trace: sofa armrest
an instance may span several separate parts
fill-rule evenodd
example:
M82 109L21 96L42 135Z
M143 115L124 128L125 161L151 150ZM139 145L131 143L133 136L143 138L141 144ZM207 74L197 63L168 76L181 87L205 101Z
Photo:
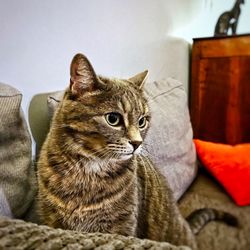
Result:
M28 115L29 123L32 135L36 143L36 156L38 152L39 152L49 130L49 123L48 110L47 105L48 93L42 93L44 94L39 94L34 96L31 101L29 106Z

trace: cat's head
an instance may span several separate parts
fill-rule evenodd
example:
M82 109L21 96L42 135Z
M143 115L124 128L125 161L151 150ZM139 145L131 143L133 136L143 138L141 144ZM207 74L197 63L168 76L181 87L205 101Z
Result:
M82 54L78 54L72 59L70 74L71 74L70 85L65 95L58 115L63 128L71 142L67 141L68 146L72 142L72 150L77 150L77 153L92 158L119 160L119 161L130 159L134 154L139 153L149 125L150 115L148 106L143 94L143 87L148 72L146 71L126 80L120 79L97 76L92 66L86 57Z

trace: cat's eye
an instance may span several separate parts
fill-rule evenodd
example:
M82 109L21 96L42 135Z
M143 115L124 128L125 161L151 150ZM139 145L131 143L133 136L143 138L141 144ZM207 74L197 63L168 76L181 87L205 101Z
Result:
M147 120L146 117L141 117L139 120L138 124L140 129L141 129L145 128L147 124Z
M107 114L106 113L105 118L108 124L112 126L116 126L120 125L122 121L122 117L121 114L113 112Z

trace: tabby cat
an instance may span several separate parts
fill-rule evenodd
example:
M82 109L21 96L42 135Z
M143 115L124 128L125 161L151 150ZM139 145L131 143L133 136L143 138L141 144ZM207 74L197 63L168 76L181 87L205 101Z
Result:
M148 105L143 93L143 85L147 75L146 71L126 80L108 78L96 75L93 68L87 58L81 54L76 54L71 64L71 73L70 86L66 91L63 99L53 118L50 131L42 148L38 165L39 193L39 210L43 223L52 227L75 230L85 232L96 232L113 233L160 241L166 241L175 245L187 245L195 249L197 248L194 235L211 219L218 219L225 220L229 223L234 224L235 218L227 214L211 209L199 210L190 216L190 226L180 213L167 182L156 169L147 157L140 155L142 144L150 124L150 113Z

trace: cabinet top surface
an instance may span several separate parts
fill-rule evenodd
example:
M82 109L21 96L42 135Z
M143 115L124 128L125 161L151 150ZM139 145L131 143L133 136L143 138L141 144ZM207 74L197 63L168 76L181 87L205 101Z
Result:
M196 41L205 40L215 40L230 39L240 38L242 37L246 38L250 38L250 33L245 34L231 35L225 36L221 36L207 37L193 38L194 42Z

